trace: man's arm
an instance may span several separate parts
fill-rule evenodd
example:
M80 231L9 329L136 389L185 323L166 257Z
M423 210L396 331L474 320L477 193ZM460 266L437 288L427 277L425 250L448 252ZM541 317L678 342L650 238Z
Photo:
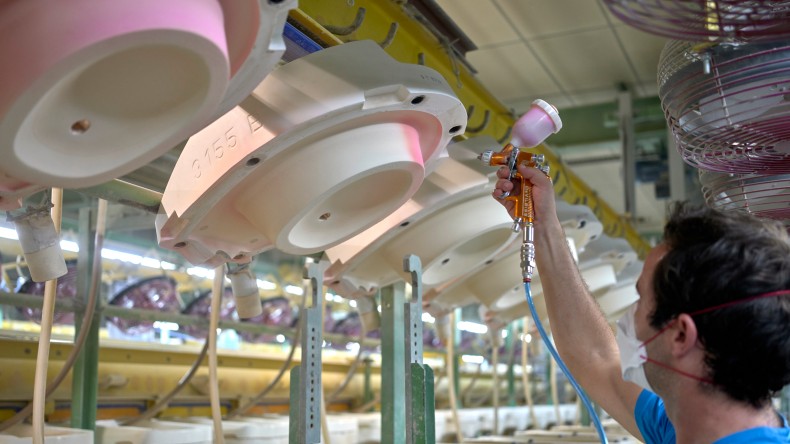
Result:
M533 184L533 199L535 210L535 242L537 267L540 274L543 291L553 335L558 351L569 369L589 396L637 438L642 439L634 417L635 404L642 389L636 385L622 379L618 347L613 333L599 307L588 290L568 247L562 227L557 217L552 184L548 177L535 168L520 166L519 171L524 178ZM500 179L494 192L494 198L512 189L512 183L504 179ZM499 177L506 177L506 172L500 169Z

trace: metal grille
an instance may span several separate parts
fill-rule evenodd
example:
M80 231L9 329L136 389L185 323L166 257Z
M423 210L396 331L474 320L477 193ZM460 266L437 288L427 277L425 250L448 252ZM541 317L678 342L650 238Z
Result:
M790 1L782 0L692 0L678 1L656 0L604 0L611 13L623 21L646 32L680 40L757 42L790 38Z
M700 170L700 180L704 197L709 206L724 210L744 210L759 216L784 221L786 225L790 222L790 175L761 175L757 174L743 175L712 172Z
M702 169L743 174L756 173L768 174L790 173L790 74L790 42L739 45L723 44L697 44L672 40L663 50L659 63L659 94L668 124L676 138L679 151L687 163Z

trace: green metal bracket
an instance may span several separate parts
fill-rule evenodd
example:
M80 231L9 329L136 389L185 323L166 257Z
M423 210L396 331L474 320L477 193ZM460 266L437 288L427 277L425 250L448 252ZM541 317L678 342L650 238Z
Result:
M405 283L399 282L381 289L381 345L382 355L381 378L381 444L401 444L406 442L405 409L405 364L404 317Z
M99 320L101 316L100 311L96 309L86 340L75 362L72 374L72 388L71 427L90 430L95 430L98 390ZM80 308L75 313L75 340L82 326L82 317L88 297L92 271L94 251L92 217L96 213L90 208L82 208L79 214L79 246L77 273L77 294L82 295L83 301ZM98 306L100 298L96 298Z
M304 277L310 280L311 288L311 307L303 310L305 318L302 324L301 345L302 350L301 363L291 370L289 444L318 444L321 440L321 421L322 387L321 381L322 361L321 351L322 341L322 322L323 316L322 309L324 272L326 268L326 262L308 264Z
M435 420L434 375L430 366L422 364L411 363L410 368L410 383L412 388L411 393L412 398L411 415L409 419L411 422L411 441L406 441L415 444L432 444L436 443Z
M300 402L289 402L289 444L299 444L298 438L300 434L301 424L299 421L300 415ZM290 369L289 394L289 400L298 400L300 397L300 366L295 366Z
M422 294L421 263L419 257L412 255L407 255L403 261L404 271L410 273L412 289L412 299L404 304L405 317L406 358L406 382L408 386L406 390L406 417L412 425L407 428L407 444L433 444L435 440L435 406L433 400L433 373L429 366L423 364Z
M453 380L447 382L453 384L455 388L455 393L459 394L461 393L460 386L460 353L455 352L453 362L448 365L453 365ZM454 335L454 339L456 346L456 352L458 349L458 345L460 345L462 341L461 332L458 328L458 323L462 318L462 308L455 308L455 323L451 323L450 328L451 335ZM463 408L460 396L456 396L456 404L458 408Z

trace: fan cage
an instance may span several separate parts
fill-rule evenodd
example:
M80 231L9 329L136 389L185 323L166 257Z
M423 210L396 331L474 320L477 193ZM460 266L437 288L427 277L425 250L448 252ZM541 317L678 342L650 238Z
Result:
M110 305L134 309L151 310L172 313L181 313L182 302L176 288L176 281L170 276L158 276L143 279L127 287L114 295L109 301ZM130 336L141 336L152 331L154 322L125 319L118 317L109 317L107 321L116 327L123 333Z
M56 280L56 298L59 300L68 300L75 301L77 298L77 265L76 261L67 261L67 273ZM45 282L36 282L29 278L15 289L15 293L43 296L44 294ZM69 311L61 311L56 307L53 317L53 325L74 325L74 313ZM18 307L17 309L25 319L40 324L42 316L42 309L29 307Z
M265 325L271 327L289 328L296 325L298 320L298 316L295 309L287 298L280 296L275 297L262 300L262 313L252 318L240 320L240 321L254 324ZM276 342L276 335L268 333L255 333L247 331L242 331L238 333L244 341L250 343L272 343Z
M604 0L610 12L620 20L645 32L674 39L697 41L719 41L742 42L773 41L790 38L790 1L768 0L692 0L678 1L656 0Z
M675 137L679 151L686 162L698 168L713 171L746 174L752 173L773 174L790 173L790 76L790 42L742 45L695 45L689 42L671 41L663 49L659 63L659 95L668 124ZM706 60L710 63L710 72L706 73L704 67Z
M703 195L708 206L727 211L739 210L749 212L758 216L782 221L786 225L790 224L790 175L761 175L757 174L745 175L719 173L700 170L699 174Z

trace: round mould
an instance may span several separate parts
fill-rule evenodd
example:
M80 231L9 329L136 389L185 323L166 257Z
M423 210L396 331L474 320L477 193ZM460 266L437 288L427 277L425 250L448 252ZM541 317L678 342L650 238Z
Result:
M216 0L177 0L165 3L152 0L122 0L98 3L84 0L64 4L33 0L6 4L0 16L0 53L8 60L34 60L38 63L20 63L6 73L0 91L0 154L3 158L2 169L29 183L76 188L94 185L132 170L155 158L190 134L211 115L225 92L228 81L228 67L222 11ZM74 14L73 10L89 10L91 14Z

